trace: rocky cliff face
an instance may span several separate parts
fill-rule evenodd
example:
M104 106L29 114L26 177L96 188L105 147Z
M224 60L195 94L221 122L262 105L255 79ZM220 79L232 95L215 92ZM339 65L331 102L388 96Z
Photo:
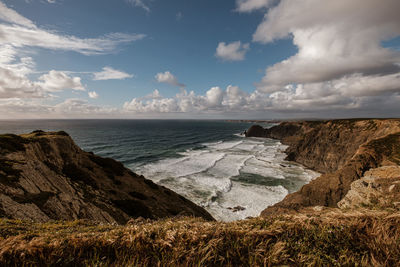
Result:
M338 207L342 209L372 208L373 209L391 209L400 210L400 166L384 166L367 171L362 178L353 182L350 189L344 198L338 202Z
M81 150L65 132L58 132L46 133L39 130L27 135L0 135L0 217L4 217L16 219L26 219L41 222L52 220L65 220L86 219L97 222L118 223L125 223L132 217L156 218L169 217L177 215L189 215L213 220L210 214L202 208L174 192L128 170L120 163L114 160L97 156L92 153Z
M288 160L295 161L323 174L305 186L299 191L289 195L281 202L263 211L263 215L290 209L299 209L306 206L326 206L335 207L340 200L346 195L354 181L360 179L368 169L389 165L400 165L400 119L392 119L379 120L373 119L356 119L354 120L341 120L306 122L286 122L261 132L258 128L256 137L264 137L280 139L282 143L289 146L286 152Z

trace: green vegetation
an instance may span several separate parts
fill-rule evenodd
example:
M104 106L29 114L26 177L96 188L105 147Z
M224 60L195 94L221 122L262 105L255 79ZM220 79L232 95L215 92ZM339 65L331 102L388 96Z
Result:
M334 209L329 209L318 213L309 213L283 216L267 219L258 218L229 223L209 222L192 218L178 218L155 221L139 219L130 221L127 226L98 225L85 221L44 223L42 224L11 220L0 220L0 264L4 266L45 265L69 266L74 265L105 266L248 266L293 265L324 266L377 266L396 266L400 260L400 213L389 213L382 211L362 211L344 212Z

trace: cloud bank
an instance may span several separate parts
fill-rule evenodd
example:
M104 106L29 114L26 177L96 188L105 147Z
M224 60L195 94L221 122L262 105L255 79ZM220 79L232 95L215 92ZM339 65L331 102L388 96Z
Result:
M289 84L303 84L327 82L360 73L360 79L373 75L387 75L399 72L400 53L397 51L382 47L381 42L400 35L400 17L397 12L400 8L400 2L395 0L376 1L372 0L358 0L348 1L344 0L330 1L307 0L303 1L282 0L278 5L268 10L263 20L252 37L255 42L268 43L284 38L293 37L293 42L298 48L297 54L268 68L264 77L257 88L264 92L274 92Z

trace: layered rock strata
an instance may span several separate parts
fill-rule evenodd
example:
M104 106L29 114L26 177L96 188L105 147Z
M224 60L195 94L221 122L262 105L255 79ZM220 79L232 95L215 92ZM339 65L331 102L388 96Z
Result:
M170 190L134 173L115 160L101 157L82 150L76 145L68 134L64 132L48 132L36 131L30 134L22 135L0 135L0 217L38 221L87 219L93 221L107 223L125 223L131 218L141 217L154 219L179 215L188 215L213 220L212 216L202 208Z

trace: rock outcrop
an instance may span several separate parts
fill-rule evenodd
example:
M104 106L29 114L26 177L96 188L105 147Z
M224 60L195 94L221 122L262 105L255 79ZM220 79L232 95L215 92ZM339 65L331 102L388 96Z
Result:
M351 184L351 188L343 199L338 202L338 207L342 209L356 209L362 207L377 209L385 209L389 208L393 209L400 210L400 166L384 166L367 171L361 179L355 181Z
M258 125L253 125L246 131L245 132L245 136L248 137L264 137L266 133L266 129Z
M202 208L170 190L140 176L127 169L120 163L112 159L99 157L92 153L81 150L66 132L48 132L36 131L30 134L22 135L0 135L0 217L38 221L87 219L92 221L108 223L125 223L131 218L141 217L154 219L179 215L188 215L213 220L212 216Z
M278 139L284 144L289 146L286 151L288 160L295 161L321 173L322 175L301 188L298 192L289 195L282 201L262 212L263 215L291 210L297 210L309 206L320 206L337 207L337 203L345 196L350 189L352 183L364 176L365 172L372 168L383 166L400 165L400 119L352 119L350 120L314 121L304 122L285 122L264 131L263 137Z

